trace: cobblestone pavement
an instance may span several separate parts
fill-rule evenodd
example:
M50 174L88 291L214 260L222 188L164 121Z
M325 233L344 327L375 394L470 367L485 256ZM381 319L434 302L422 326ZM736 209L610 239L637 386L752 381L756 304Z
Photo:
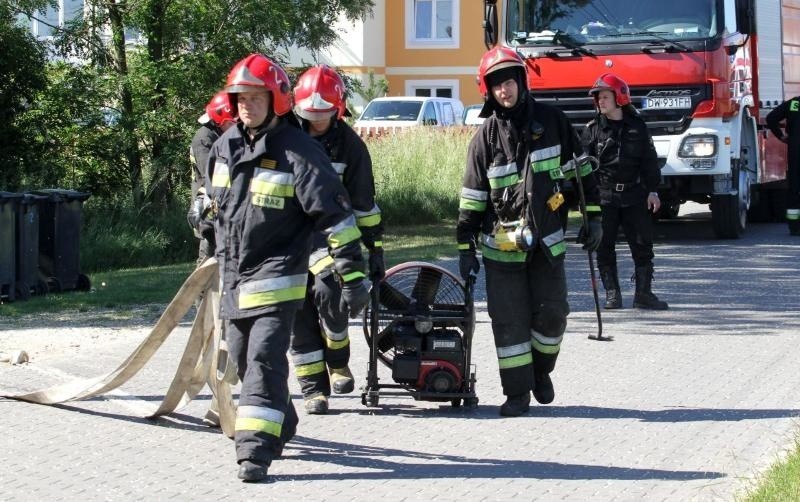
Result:
M586 336L597 331L585 252L570 244L568 263L572 313L555 374L556 401L515 419L500 419L497 408L503 402L483 290L475 291L478 311L473 357L477 370L479 407L473 411L402 397L381 397L379 409L362 406L359 393L332 398L330 416L304 416L298 385L290 384L302 420L296 438L270 469L270 483L250 485L237 481L232 441L200 421L211 399L208 390L179 412L157 420L138 419L159 401L168 386L189 331L187 318L141 373L123 387L103 397L57 406L40 406L0 399L0 500L185 500L250 499L273 500L732 500L793 444L800 414L798 358L800 343L800 239L788 237L784 224L752 225L743 240L712 241L706 214L689 214L657 227L655 292L671 304L668 312L647 312L630 309L634 287L626 282L633 266L623 242L619 246L625 310L604 313L604 332L615 337L613 342L590 341ZM41 319L29 328L0 328L0 350L29 347L31 363L17 366L0 363L0 389L18 393L80 377L98 376L114 368L148 332L151 325L94 327ZM361 385L366 380L367 352L359 322L351 326L353 357L351 365ZM382 381L390 380L390 373L382 368ZM455 261L442 264L455 271Z

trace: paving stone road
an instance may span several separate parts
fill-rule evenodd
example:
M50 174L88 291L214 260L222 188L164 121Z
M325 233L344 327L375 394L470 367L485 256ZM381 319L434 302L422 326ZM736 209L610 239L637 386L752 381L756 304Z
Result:
M527 416L503 420L497 415L502 399L483 289L476 290L477 319L473 356L477 369L479 408L471 411L407 398L381 397L380 408L365 408L358 393L333 397L329 416L302 416L297 436L270 470L271 483L250 485L237 481L232 441L200 421L211 397L207 388L185 409L156 421L138 418L163 397L187 338L191 319L187 318L140 374L116 391L102 397L56 406L41 406L0 399L0 500L256 500L621 500L733 500L794 444L800 411L800 239L788 237L784 224L751 225L743 239L731 241L712 240L708 212L683 209L681 218L657 225L655 292L671 304L668 312L647 312L630 309L634 287L627 282L633 267L624 242L618 244L625 310L604 313L604 332L615 337L612 343L586 339L597 330L585 252L571 243L568 257L571 315L554 378L557 399L549 406L535 406ZM152 324L87 326L75 321L42 318L20 329L0 319L0 351L17 348L31 351L31 363L17 366L0 363L0 389L12 392L29 391L75 378L97 376L114 368L148 333ZM354 372L363 385L368 363L360 323L351 324ZM290 382L297 408L303 410L298 385ZM455 261L441 263L455 271ZM382 380L391 379L383 367Z

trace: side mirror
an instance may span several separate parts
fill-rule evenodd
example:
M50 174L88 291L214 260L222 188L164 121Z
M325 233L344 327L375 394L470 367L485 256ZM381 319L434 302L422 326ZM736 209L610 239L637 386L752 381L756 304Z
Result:
M755 28L754 24L755 18L755 8L753 0L735 0L736 27L738 32L742 34L750 34L755 33Z
M483 23L484 33L484 41L487 49L491 49L497 42L498 18L496 6L496 0L485 0L484 4L484 19Z

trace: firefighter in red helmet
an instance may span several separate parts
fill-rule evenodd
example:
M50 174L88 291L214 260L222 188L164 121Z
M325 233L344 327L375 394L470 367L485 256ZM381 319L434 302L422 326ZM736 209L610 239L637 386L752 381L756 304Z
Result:
M253 54L238 62L229 73L225 90L229 95L239 122L223 134L210 151L207 173L213 165L213 176L207 176L206 187L210 202L203 215L214 224L217 246L215 255L219 263L221 291L221 316L225 324L229 353L242 383L235 425L236 456L240 467L238 476L245 481L266 480L268 467L281 453L284 445L294 434L298 420L288 389L288 352L294 319L305 298L311 240L316 231L325 235L336 272L343 281L342 302L351 315L355 315L368 303L369 293L362 280L365 276L360 246L360 235L347 193L335 173L322 147L291 122L291 91L287 75L280 66L264 55Z
M294 89L294 110L304 130L324 147L338 176L349 194L362 242L369 252L369 273L372 281L380 280L384 274L382 242L383 227L380 210L375 201L375 190L371 159L365 144L343 119L348 113L346 106L344 81L333 69L325 65L318 65L310 68L300 76ZM340 310L341 278L335 272L324 234L318 233L314 238L309 266L308 291L306 301L295 321L290 352L303 395L305 411L310 414L325 414L328 410L330 393L342 394L353 392L354 380L348 365L350 354L347 312Z
M597 252L598 269L606 292L605 309L618 309L623 307L618 276L615 247L618 228L622 225L633 259L635 268L634 277L636 286L633 304L637 308L663 310L668 308L667 303L659 299L651 290L653 274L653 240L652 219L648 211L657 212L661 205L656 190L661 177L654 145L646 125L632 104L628 85L616 75L607 72L598 78L588 93L594 98L598 116L587 124L581 140L585 152L600 160L597 173L601 202L603 238Z
M205 107L205 112L197 121L202 125L196 132L192 140L190 148L190 160L192 164L192 200L187 217L190 226L194 229L195 235L200 241L199 246L197 263L198 267L207 258L214 255L213 228L209 225L201 225L202 221L201 214L204 202L205 188L205 171L210 150L213 144L223 132L235 124L236 119L227 92L221 91L215 94Z
M573 157L582 153L577 135L563 112L553 107L537 102L527 89L525 63L513 49L496 47L483 54L479 69L478 84L486 102L480 114L486 119L470 143L460 199L457 237L460 254L459 267L462 278L467 282L480 268L476 252L480 245L486 276L487 305L492 324L502 387L506 400L499 409L502 416L518 416L528 411L531 395L542 405L552 402L555 394L551 376L559 353L569 311L564 263L566 244L561 218L564 200L561 190L568 178L581 175L587 196L587 207L590 212L589 227L580 232L586 249L594 248L599 242L601 233L596 188L590 165L571 168Z

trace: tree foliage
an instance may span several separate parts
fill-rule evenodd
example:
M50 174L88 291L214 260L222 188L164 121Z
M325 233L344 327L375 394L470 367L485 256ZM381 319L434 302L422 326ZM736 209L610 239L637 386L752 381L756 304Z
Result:
M31 107L25 112L24 123L48 152L47 167L35 171L42 175L47 172L69 187L89 190L104 197L126 199L135 206L150 211L166 211L171 202L188 194L188 144L197 125L196 120L209 98L224 85L226 74L236 61L253 52L261 52L281 61L287 47L293 44L318 51L338 37L332 25L342 15L352 21L366 16L373 6L372 0L147 0L86 0L85 16L61 28L51 48L63 58L84 64L51 64L48 70L50 85L28 85ZM0 0L35 16L37 5L21 5L21 0Z
M28 30L16 24L17 11L8 3L0 0L0 160L5 166L0 172L0 188L11 191L16 189L24 183L22 166L36 163L36 143L18 123L18 119L28 110L38 91L46 87L45 66L45 53L43 47L33 38Z

